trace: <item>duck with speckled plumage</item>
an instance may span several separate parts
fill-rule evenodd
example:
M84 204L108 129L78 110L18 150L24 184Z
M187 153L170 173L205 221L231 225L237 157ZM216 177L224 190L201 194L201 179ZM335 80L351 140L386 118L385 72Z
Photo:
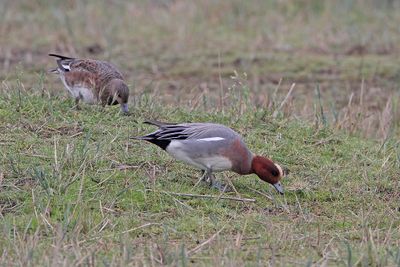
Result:
M55 54L49 54L49 56L57 57L57 67L48 71L57 74L60 78L66 88L74 99L77 109L79 109L79 102L82 101L89 104L101 103L102 106L120 104L123 114L128 114L128 107L129 89L120 71L113 65L107 62L93 59L78 59Z

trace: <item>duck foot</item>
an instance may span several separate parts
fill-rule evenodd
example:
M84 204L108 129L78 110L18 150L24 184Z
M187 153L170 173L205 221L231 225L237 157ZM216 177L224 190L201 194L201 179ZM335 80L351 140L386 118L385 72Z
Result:
M234 190L228 185L223 183L216 180L214 175L210 172L212 171L205 171L207 170L203 171L202 175L199 180L198 180L194 186L195 188L200 182L204 182L210 186L208 187L214 188L221 192L231 192Z
M81 108L79 104L80 98L78 97L79 98L75 98L75 103L74 108L79 111L81 110Z
M214 179L213 179L210 185L211 188L214 188L220 191L220 192L224 192L226 193L234 191L232 189L229 185L228 185L224 183L218 181Z
M193 187L195 187L201 182L207 181L209 178L208 179L209 175L209 172L205 171L202 171L202 175L198 180Z

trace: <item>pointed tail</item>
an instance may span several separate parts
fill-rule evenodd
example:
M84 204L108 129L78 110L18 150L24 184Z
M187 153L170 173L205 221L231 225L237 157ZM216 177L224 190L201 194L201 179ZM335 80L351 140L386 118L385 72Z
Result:
M67 59L75 59L73 58L64 56L52 53L48 54L49 56L56 57L62 60Z

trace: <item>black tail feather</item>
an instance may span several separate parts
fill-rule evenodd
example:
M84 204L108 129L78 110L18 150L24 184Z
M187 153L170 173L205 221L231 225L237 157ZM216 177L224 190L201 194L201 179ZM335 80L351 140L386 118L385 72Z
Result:
M70 69L65 67L66 66L67 66L76 59L73 58L64 56L56 54L51 54L53 53L47 55L59 58L56 60L59 70L63 71L64 72L70 71Z
M62 59L62 60L67 59L75 59L73 58L64 56L52 53L51 53L47 55L55 57Z
M164 150L166 150L166 149L171 142L173 140L169 139L166 139L160 138L159 133L160 130L158 130L154 132L144 136L136 137L131 137L131 139L141 140L145 140L158 146ZM161 128L166 126L170 126L177 125L176 123L167 123L154 120L145 120L144 123L157 126L157 127ZM181 138L177 138L175 139L179 139Z
M166 147L170 144L171 140L161 140L157 139L151 134L148 135L139 137L131 137L131 139L142 140L144 140L154 144L158 146L164 150L166 150Z

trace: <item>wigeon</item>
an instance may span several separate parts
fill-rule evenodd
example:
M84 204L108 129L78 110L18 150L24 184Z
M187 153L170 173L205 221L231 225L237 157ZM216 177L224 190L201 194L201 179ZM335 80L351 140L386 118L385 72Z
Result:
M101 102L102 106L120 104L122 112L127 115L128 111L128 106L129 90L120 71L114 66L108 62L90 59L78 59L55 54L49 54L49 56L57 57L57 63L58 67L50 70L51 73L58 74L64 85L75 100L76 106L79 110L79 101L81 100L86 103L93 104Z
M145 123L160 127L156 131L141 137L132 137L135 139L145 140L158 146L167 152L173 157L195 167L204 171L204 174L201 179L211 181L211 185L221 190L221 186L215 180L212 173L222 171L230 170L242 175L257 174L260 179L273 185L276 190L282 195L284 191L280 181L285 174L282 168L271 160L265 157L253 154L247 147L239 134L233 130L223 125L211 123L183 123L179 124L156 122L158 121L146 121Z

